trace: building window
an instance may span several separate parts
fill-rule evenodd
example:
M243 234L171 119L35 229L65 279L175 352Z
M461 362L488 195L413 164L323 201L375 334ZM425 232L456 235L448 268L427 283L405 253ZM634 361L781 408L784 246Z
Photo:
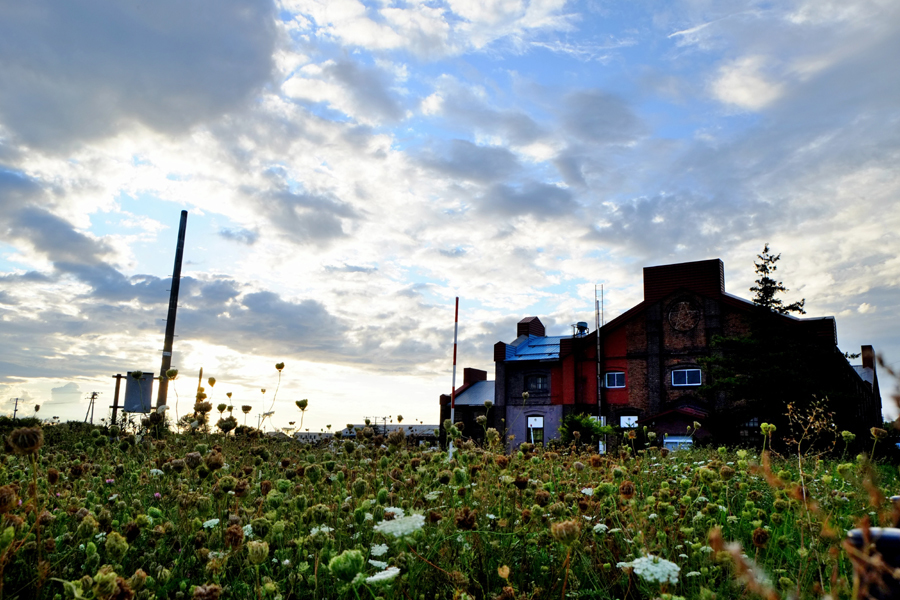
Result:
M605 382L607 388L625 388L625 372L607 372Z
M625 428L633 428L637 427L638 416L620 416L620 427Z
M701 385L701 369L681 369L672 371L672 385L681 387L686 386L697 386Z
M693 444L693 439L689 436L668 436L663 440L664 447L672 451L683 449L690 449Z
M758 417L753 417L743 424L742 425L739 434L743 440L749 440L749 438L755 437L759 432L760 421Z
M529 442L535 444L544 442L544 420L543 416L529 416L527 420L528 433L527 437Z
M531 375L526 377L526 390L530 392L546 392L549 388L549 378L545 375Z

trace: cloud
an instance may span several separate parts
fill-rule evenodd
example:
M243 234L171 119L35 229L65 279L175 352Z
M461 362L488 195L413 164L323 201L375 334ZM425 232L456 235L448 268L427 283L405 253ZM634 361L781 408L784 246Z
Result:
M228 240L251 246L257 242L259 238L259 232L256 230L251 230L243 228L223 228L219 230L218 235Z
M492 186L486 193L477 200L477 204L483 212L502 217L510 217L526 215L548 218L564 218L572 214L579 207L568 190L552 185L536 182L530 182L521 186L497 185Z
M187 4L173 0L117 4L88 0L62 4L41 0L22 5L5 5L0 10L0 61L5 65L0 74L0 123L22 143L54 153L77 147L77 142L111 135L133 122L172 135L180 135L194 125L241 106L269 80L276 39L274 4L264 0L206 0Z
M641 123L632 110L623 100L600 90L583 90L570 93L564 100L561 121L567 135L586 143L597 144L613 144L631 141L642 132Z
M455 139L446 144L443 152L429 152L422 159L423 164L449 177L480 182L488 182L502 180L514 174L520 167L518 160L514 154L504 147L496 147L480 146L464 140Z
M784 92L782 85L765 77L763 71L767 62L765 58L760 56L751 56L734 61L720 67L718 75L711 85L711 90L715 98L724 103L733 105L741 109L753 111L758 111L768 106L780 98Z
M396 122L403 118L405 110L398 95L391 90L391 78L387 71L377 66L370 67L348 60L329 60L320 65L307 65L285 83L283 87L285 94L297 100L311 102L324 102L355 120L367 124L382 124Z

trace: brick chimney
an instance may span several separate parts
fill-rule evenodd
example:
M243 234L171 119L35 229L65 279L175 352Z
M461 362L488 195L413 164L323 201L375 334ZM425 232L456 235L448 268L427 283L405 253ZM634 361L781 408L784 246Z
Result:
M862 345L861 349L862 367L867 368L875 369L875 355L874 351L873 346L869 345Z
M487 381L487 372L483 370L472 368L464 368L463 375L463 384L468 385L480 381Z
M725 292L724 275L724 263L719 259L701 261L649 267L643 268L644 284L644 301L649 302L654 302L663 298L681 288L687 288L709 297L716 298Z
M531 317L527 317L518 322L517 327L517 336L527 335L531 335L539 337L543 337L546 335L544 326L536 315Z

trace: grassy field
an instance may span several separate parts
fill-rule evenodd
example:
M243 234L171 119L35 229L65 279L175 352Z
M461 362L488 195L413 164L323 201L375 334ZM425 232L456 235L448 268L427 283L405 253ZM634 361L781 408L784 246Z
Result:
M643 598L850 597L855 595L852 559L843 544L847 530L861 524L892 525L896 516L885 494L898 489L896 466L872 463L864 456L840 459L781 457L748 450L700 449L673 452L625 445L617 455L595 455L573 446L553 451L525 446L512 455L462 442L452 460L440 450L409 448L401 434L334 441L329 448L309 448L291 440L190 433L156 439L105 429L62 425L13 431L7 438L7 453L0 462L0 562L3 598L401 598L412 600L475 598ZM878 559L860 556L861 566Z

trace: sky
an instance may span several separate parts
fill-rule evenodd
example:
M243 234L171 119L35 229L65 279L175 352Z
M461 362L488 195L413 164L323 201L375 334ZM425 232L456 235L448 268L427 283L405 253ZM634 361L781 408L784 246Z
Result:
M514 339L516 321L537 314L551 335L565 335L578 320L594 324L595 285L602 284L606 320L642 301L642 267L713 258L724 260L727 291L750 299L756 254L769 242L790 302L805 297L808 316L836 316L840 349L853 353L869 343L895 368L900 364L900 4L892 0L683 1L447 0L414 1L303 0L91 1L0 2L0 414L22 413L83 420L90 392L99 392L95 420L107 415L117 374L137 369L158 374L180 211L189 211L173 361L178 416L190 411L200 371L217 379L210 400L251 406L250 422L272 408L272 427L300 427L296 399L310 400L302 426L313 431L375 417L437 424L439 395L451 388L454 298L460 296L459 365L493 371L492 344ZM881 378L887 417L893 381Z

